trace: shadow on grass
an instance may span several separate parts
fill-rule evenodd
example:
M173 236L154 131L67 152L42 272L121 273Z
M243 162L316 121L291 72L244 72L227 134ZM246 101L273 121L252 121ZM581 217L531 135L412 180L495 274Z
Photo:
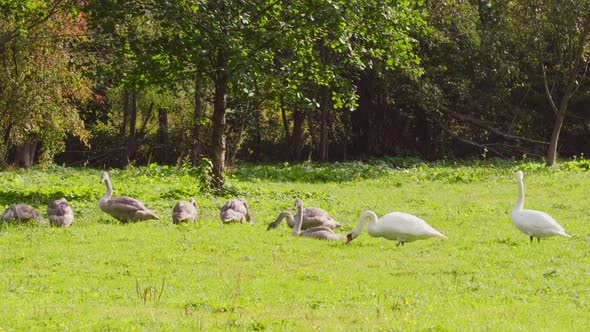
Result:
M0 205L6 205L6 206L14 204L23 203L35 206L41 205L46 206L50 201L64 197L69 201L80 201L95 200L97 195L92 192L87 191L81 193L79 192L73 195L71 192L65 192L61 190L48 191L44 190L43 192L37 191L22 192L12 191L0 191Z
M290 163L260 165L246 163L235 169L232 175L237 179L242 181L255 179L264 180L313 183L336 182L347 182L362 179L377 179L387 175L394 171L415 169L427 170L433 168L455 168L459 165L470 166L489 164L495 167L509 167L510 161L503 160L489 160L483 161L475 160L453 161L439 161L431 162L416 158L391 157L389 158L372 159L361 161L329 162L323 163L307 162L290 164Z
M509 159L491 158L475 159L426 161L418 158L390 157L388 158L372 159L361 161L330 162L323 163L307 162L291 164L287 162L280 164L255 164L245 163L234 169L230 174L236 179L241 181L266 180L281 182L323 183L332 182L347 182L366 179L378 179L396 172L403 172L418 178L430 180L443 181L452 183L459 182L467 183L480 181L484 178L497 175L508 176L518 169L531 173L544 173L558 171L590 171L590 160L581 158L570 160L560 160L556 167L548 168L543 160L537 159Z

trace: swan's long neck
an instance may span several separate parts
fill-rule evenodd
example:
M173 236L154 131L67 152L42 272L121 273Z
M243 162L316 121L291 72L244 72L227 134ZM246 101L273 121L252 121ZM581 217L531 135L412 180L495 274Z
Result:
M276 226L280 225L280 223L286 218L287 220L287 225L288 223L289 227L293 227L295 225L295 221L293 216L290 212L286 211L282 211L278 216L275 221L272 222L272 224L276 224Z
M294 227L295 225L296 220L298 217L298 215L295 215L295 217L289 212L284 211L283 214L282 218L286 218L287 220L287 224L290 226Z
M252 224L252 220L250 212L248 205L246 201L243 201L243 203L246 209L246 213L245 217L247 221L251 224Z
M294 225L297 220L301 218L303 221L303 207L299 207L296 212L295 215L290 215L291 220L293 224Z
M112 186L109 179L107 179L109 178L105 179L106 191L105 195L103 197L104 200L107 200L111 198L113 193Z
M355 237L359 235L362 231L367 223L367 219L364 213L359 220L356 227L349 233L351 233L355 235Z
M513 210L523 210L524 204L524 189L523 180L521 179L517 179L518 189L518 199L515 204Z
M295 215L295 223L292 230L292 235L295 236L299 236L301 232L302 221L303 221L302 207L301 204L298 208L297 212Z

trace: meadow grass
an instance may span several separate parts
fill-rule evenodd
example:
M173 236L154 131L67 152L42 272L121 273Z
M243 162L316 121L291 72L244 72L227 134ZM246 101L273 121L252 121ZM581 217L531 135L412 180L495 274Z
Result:
M242 165L229 174L227 189L213 193L207 192L197 171L153 166L110 172L116 195L138 196L162 219L122 225L97 209L97 201L106 191L99 182L101 170L56 167L44 170L7 170L0 172L0 209L19 201L36 206L44 215L48 200L64 197L69 201L77 217L69 229L35 224L0 224L0 330L354 330L412 330L453 331L464 330L525 331L590 330L589 169L587 160L563 161L558 168L548 169L535 162L500 161L457 163L425 163L420 161L391 159L365 163ZM395 210L418 215L449 238L413 242L399 248L394 242L363 235L349 244L292 237L286 224L267 232L266 227L282 210L291 208L296 197L302 198L305 205L322 207L345 226L337 231L344 234L355 226L360 213L369 209L381 215ZM525 208L544 210L561 223L572 238L551 238L532 243L511 224L509 214L518 194L513 172L519 169L525 170ZM221 224L217 210L232 194L246 197L253 212L254 225ZM199 216L196 224L172 225L171 211L177 199L186 199L193 194L199 203Z

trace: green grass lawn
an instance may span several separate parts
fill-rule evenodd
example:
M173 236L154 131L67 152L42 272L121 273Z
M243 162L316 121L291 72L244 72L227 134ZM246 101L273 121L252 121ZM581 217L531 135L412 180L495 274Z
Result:
M116 194L138 197L161 216L160 220L122 225L97 209L97 202L106 190L99 182L101 170L54 167L46 170L8 170L0 172L0 209L19 201L34 205L44 214L49 200L65 196L77 216L71 228L58 228L33 223L22 225L0 224L0 330L393 330L434 330L441 331L494 330L553 331L590 329L590 176L588 160L563 161L558 169L547 169L536 163L504 161L426 164L418 161L388 160L363 164L358 162L322 165L241 166L228 177L228 189L214 194L202 192L199 177L192 171L154 167L109 172ZM414 242L398 248L395 242L371 237L365 233L349 244L293 237L285 224L269 232L265 227L284 209L291 208L296 197L302 198L306 206L321 206L345 226L337 231L344 234L354 227L363 210L374 210L379 216L397 210L417 215L447 236L448 240L434 239ZM542 210L553 216L574 237L545 239L532 243L510 223L510 211L518 196L514 173L518 168L525 171L525 208ZM221 224L217 210L232 194L247 198L253 213L254 225ZM197 224L172 225L171 210L178 199L186 199L193 194L199 203Z

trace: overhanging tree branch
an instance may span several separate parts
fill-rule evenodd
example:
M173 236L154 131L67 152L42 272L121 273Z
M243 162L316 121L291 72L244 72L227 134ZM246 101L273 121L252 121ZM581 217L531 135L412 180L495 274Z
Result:
M444 131L456 139L467 144L479 147L485 149L494 153L503 158L507 158L506 156L488 145L478 143L474 141L461 137L454 132L449 128L445 126L438 122L438 126Z
M543 84L544 88L545 96L548 101L550 106L553 113L556 114L558 113L558 108L555 103L553 99L552 95L548 86L548 81L544 62L542 60L541 62L541 66L543 77Z
M520 136L512 135L504 132L500 130L489 125L487 121L477 119L467 115L458 113L451 111L446 110L445 113L463 121L467 121L478 126L479 127L487 130L495 134L505 138L524 141L532 143L548 145L549 142L532 139Z

